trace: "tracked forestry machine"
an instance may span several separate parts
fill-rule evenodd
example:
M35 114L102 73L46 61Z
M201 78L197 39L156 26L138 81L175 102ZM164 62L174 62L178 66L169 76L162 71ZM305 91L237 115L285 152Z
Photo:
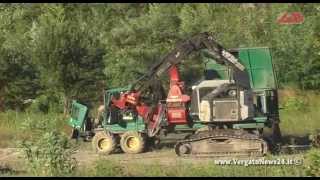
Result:
M178 156L227 156L231 155L260 156L273 149L280 139L277 87L271 56L268 48L250 48L226 49L216 42L211 34L206 32L196 35L180 43L170 52L150 68L147 72L134 82L126 87L106 90L104 96L104 105L100 121L95 121L88 115L89 110L86 106L76 101L73 101L69 123L74 129L73 137L82 137L86 139L92 138L92 145L98 153L111 154L118 146L126 153L140 153L153 143L158 142L161 137L171 133L188 132L188 136L176 142L175 151ZM204 55L201 62L205 64L204 76L200 81L190 86L186 86L179 73L179 66L184 63L186 58L194 52L199 52ZM164 73L169 75L169 86L166 91L160 79ZM263 135L263 128L271 128L271 138L266 139Z

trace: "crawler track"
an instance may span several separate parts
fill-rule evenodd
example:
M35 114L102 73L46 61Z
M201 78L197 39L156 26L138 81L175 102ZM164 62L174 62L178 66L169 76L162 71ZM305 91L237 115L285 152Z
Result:
M178 156L187 157L210 157L233 156L262 156L266 154L268 149L266 141L265 141L258 135L239 130L215 130L213 131L203 131L198 133L191 136L185 140L178 141L175 146L175 151Z

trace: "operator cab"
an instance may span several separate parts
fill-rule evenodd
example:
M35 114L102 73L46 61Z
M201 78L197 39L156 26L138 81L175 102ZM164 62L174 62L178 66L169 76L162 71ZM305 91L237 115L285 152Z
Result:
M233 80L206 80L192 87L193 91L191 103L191 115L199 118L196 118L203 122L233 122L247 119L253 116L252 95L252 91L240 87L235 84Z

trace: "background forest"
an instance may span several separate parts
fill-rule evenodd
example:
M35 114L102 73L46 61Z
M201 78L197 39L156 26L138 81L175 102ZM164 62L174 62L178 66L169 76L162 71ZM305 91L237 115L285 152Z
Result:
M318 89L320 85L320 6L313 4L187 4L148 4L139 3L135 4L0 4L0 13L0 110L23 110L30 104L27 99L35 99L42 103L42 110L47 111L50 103L63 103L66 108L70 99L79 99L92 104L101 98L102 89L123 86L140 76L133 71L144 72L152 64L172 49L179 40L183 40L196 33L207 31L213 32L217 41L227 48L266 46L271 49L280 86L289 85L302 89ZM301 12L305 19L302 24L294 25L283 25L277 23L277 18L285 12Z

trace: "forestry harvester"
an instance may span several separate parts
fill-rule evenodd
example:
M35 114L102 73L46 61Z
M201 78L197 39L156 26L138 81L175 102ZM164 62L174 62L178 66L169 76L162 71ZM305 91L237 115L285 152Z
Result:
M224 156L229 155L262 156L279 142L281 137L279 126L278 99L276 78L269 49L264 47L248 48L226 49L216 42L210 33L205 32L196 35L180 43L170 52L160 60L155 63L147 72L134 82L126 87L105 90L103 111L99 121L93 121L89 115L87 106L73 100L69 122L73 129L73 137L81 137L91 140L93 146L98 153L111 154L118 146L126 153L140 153L150 146L150 142L158 141L161 137L171 133L190 132L184 139L178 140L175 145L175 151L178 156ZM179 73L179 67L189 55L195 52L200 52L205 55L206 64L202 80L190 86L186 86ZM159 79L164 73L169 75L169 87L166 91L164 86ZM263 138L263 128L271 128L271 139Z

